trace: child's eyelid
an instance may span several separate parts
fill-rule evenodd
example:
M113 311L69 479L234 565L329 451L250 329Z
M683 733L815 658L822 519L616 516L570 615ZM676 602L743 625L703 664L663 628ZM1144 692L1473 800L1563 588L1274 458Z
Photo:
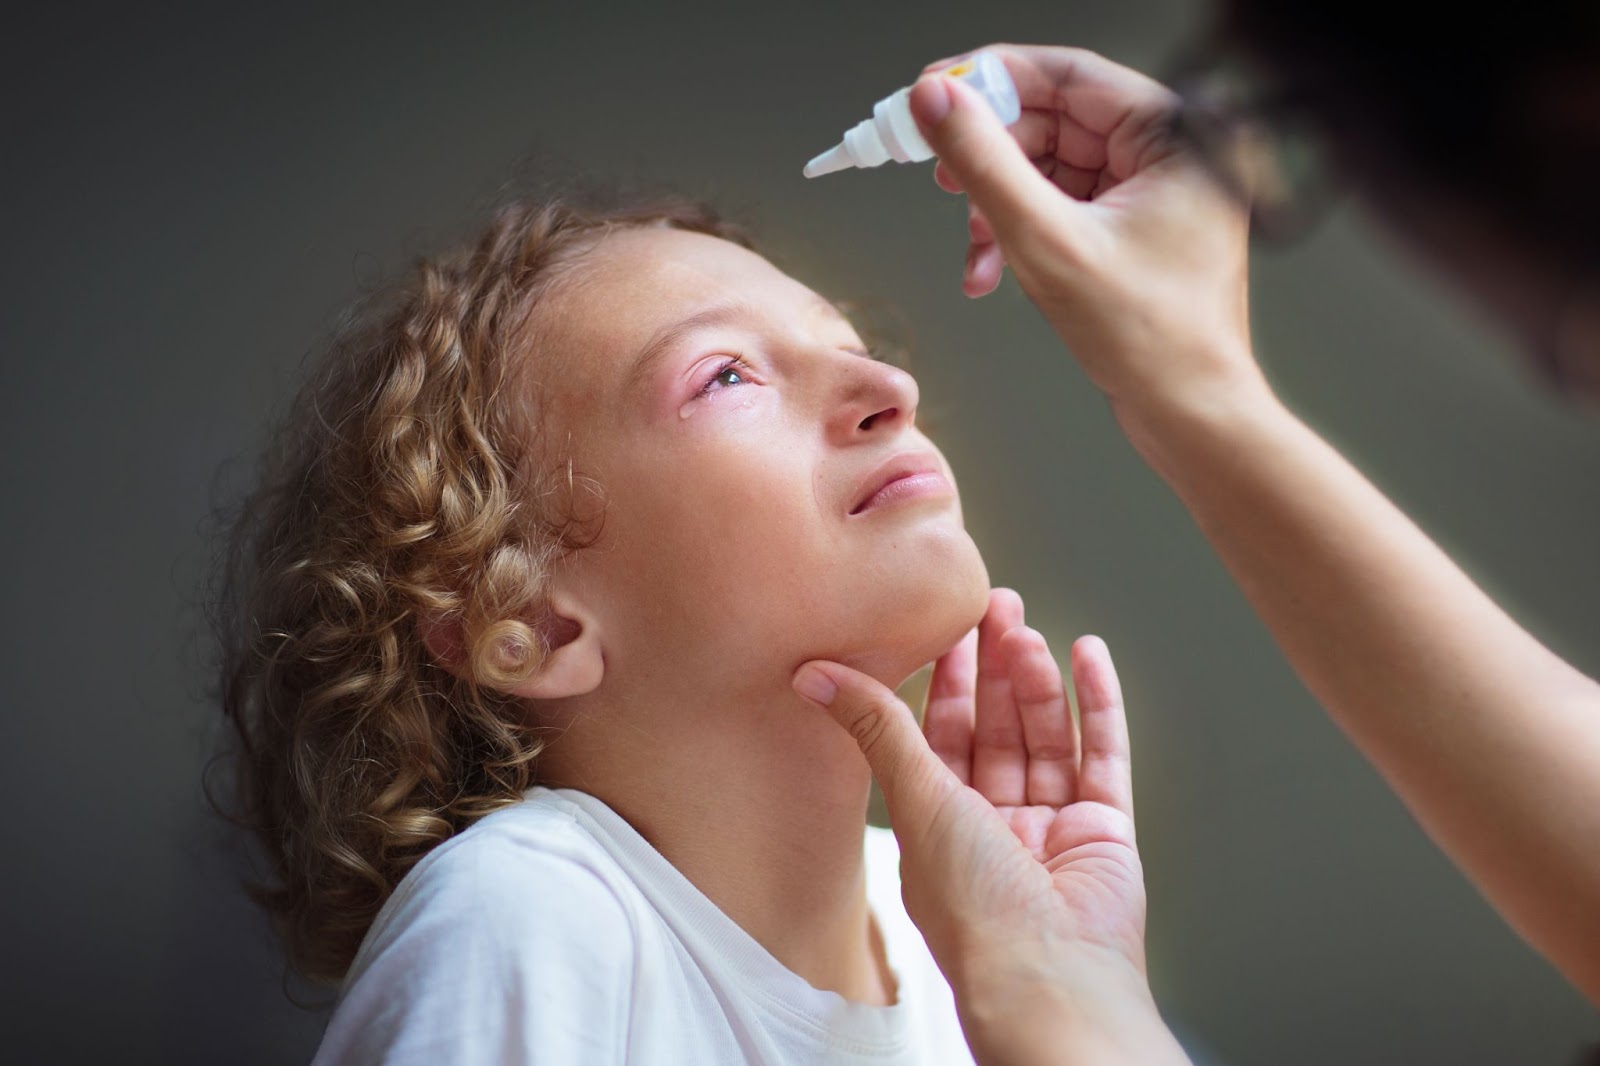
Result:
M713 391L718 378L730 371L748 374L754 370L742 355L724 352L713 358L709 369L696 372L699 383L696 393L696 397L702 397Z
M727 349L716 349L705 353L694 361L688 375L691 381L701 383L718 374L731 365L737 365L743 361L738 352Z

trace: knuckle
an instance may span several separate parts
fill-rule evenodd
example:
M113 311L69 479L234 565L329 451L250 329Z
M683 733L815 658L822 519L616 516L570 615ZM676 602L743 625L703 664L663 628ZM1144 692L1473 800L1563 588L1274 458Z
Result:
M1131 768L1131 753L1125 749L1114 745L1096 744L1092 746L1085 744L1084 758L1094 761L1107 771L1119 775L1127 773Z
M1020 724L992 724L978 727L974 732L974 742L977 747L1008 748L1022 747L1024 743L1024 735Z
M1095 50L1079 46L1062 46L1062 52L1065 57L1071 60L1091 62L1103 62L1107 61L1103 55Z
M1020 708L1034 715L1049 715L1059 709L1064 710L1066 706L1066 695L1064 686L1058 682L1052 683L1046 679L1015 681L1013 686L1015 697Z
M884 746L896 708L887 700L875 696L858 707L845 724L847 729L863 752L870 756Z

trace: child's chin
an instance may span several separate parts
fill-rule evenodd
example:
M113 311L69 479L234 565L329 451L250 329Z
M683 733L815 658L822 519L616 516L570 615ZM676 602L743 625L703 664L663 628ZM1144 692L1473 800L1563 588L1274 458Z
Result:
M900 611L895 627L899 637L892 648L883 648L880 680L891 687L896 687L917 670L946 653L980 622L987 609L990 588L988 573L975 547L963 557L940 560L941 566L929 565L927 573L931 580L906 599L910 604Z
M918 650L919 661L913 669L939 658L953 647L980 622L987 610L990 589L987 571L979 565L979 569L957 588L951 588L946 610L937 615L939 624L935 625L930 621L927 643Z

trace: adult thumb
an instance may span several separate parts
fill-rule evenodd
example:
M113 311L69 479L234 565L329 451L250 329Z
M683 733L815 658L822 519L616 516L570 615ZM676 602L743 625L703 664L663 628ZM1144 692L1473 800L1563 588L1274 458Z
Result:
M840 664L815 659L802 665L791 678L794 689L802 696L825 707L832 717L851 734L865 757L880 788L897 829L902 829L901 818L931 815L958 780L928 746L912 711L888 688L870 676Z
M1036 228L1040 214L1070 199L1043 177L985 100L961 81L935 72L921 77L914 86L909 100L912 114L925 139L971 200L984 213L1003 249Z

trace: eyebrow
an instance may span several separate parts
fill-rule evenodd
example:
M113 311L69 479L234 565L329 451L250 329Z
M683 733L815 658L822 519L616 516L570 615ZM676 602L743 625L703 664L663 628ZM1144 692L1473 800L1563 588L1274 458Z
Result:
M716 304L703 309L682 320L667 325L656 331L640 350L629 371L628 380L634 387L648 380L657 362L689 336L699 331L758 316L762 312L754 305L741 301ZM836 304L815 293L808 303L811 310L840 320L848 324L849 320Z

